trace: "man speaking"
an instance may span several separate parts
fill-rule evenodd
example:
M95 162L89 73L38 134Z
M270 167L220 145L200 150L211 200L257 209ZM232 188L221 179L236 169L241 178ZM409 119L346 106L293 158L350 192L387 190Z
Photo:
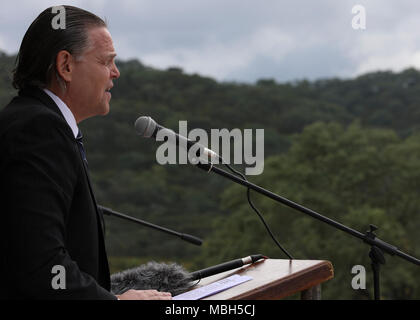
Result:
M111 36L104 21L90 12L71 6L46 8L32 23L23 38L16 62L13 78L13 86L19 90L18 94L0 113L0 272L3 276L0 298L11 299L171 299L170 294L151 290L130 290L117 297L110 292L110 277L103 236L102 213L98 210L88 173L86 157L82 141L82 135L77 126L83 120L96 115L108 114L113 82L121 75L115 64L115 52ZM58 14L62 14L61 21L56 18Z

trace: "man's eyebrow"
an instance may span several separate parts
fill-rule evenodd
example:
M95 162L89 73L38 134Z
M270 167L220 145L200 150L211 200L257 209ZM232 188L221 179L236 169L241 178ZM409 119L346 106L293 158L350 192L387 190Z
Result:
M102 58L107 59L112 59L116 57L118 55L114 52L108 54L106 54L103 56L102 57Z

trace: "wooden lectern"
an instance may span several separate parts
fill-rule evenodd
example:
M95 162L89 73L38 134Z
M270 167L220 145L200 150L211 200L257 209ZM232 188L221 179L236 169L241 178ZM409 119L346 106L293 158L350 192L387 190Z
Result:
M240 268L225 272L202 279L196 287L200 287L230 276L234 274L245 275L252 277L252 280L246 282L217 294L206 297L202 300L238 300L242 299L255 300L269 300L280 299L301 291L301 299L321 299L321 283L322 283L334 277L332 264L328 261L314 260L294 260L272 259L267 259Z

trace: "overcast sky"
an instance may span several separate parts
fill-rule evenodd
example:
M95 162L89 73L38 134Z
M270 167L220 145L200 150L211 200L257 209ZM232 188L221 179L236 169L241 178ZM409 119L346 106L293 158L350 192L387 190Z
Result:
M420 67L420 2L413 0L259 0L134 0L54 1L40 0L36 1L2 0L0 15L0 49L10 54L17 52L22 38L29 25L41 11L52 5L71 4L88 10L107 20L118 55L120 59L138 58L144 64L161 69L178 66L188 73L196 73L223 81L253 82L262 78L273 78L280 82L302 79L314 79L335 77L350 78L370 71L383 70L400 71L409 67ZM360 16L360 11L352 13L354 5L363 5L366 15L366 29L354 29L351 24L355 16Z

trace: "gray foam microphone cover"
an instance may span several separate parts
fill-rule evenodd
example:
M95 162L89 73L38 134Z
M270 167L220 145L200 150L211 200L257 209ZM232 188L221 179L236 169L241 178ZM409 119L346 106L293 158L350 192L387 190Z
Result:
M130 289L139 290L147 290L156 289L154 290L169 292L173 295L177 295L186 291L192 287L193 283L189 272L180 265L175 263L160 263L152 261L145 264L119 272L111 275L111 292L114 294L121 294Z
M156 123L151 117L147 116L140 116L135 122L135 129L138 135L140 135L146 138L150 138L155 130L156 126Z

